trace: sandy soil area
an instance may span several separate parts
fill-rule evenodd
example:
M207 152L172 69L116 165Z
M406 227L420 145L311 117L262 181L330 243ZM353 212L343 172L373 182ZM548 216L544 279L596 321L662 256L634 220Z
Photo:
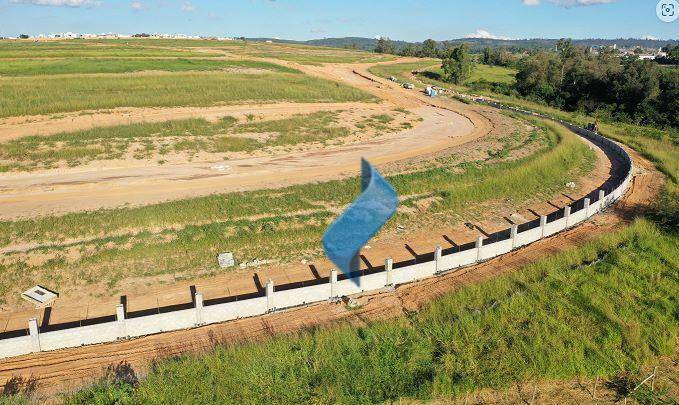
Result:
M322 67L302 66L306 73L336 80L361 88L383 98L390 108L405 107L422 117L423 121L416 127L393 136L373 139L364 143L299 154L279 155L221 162L172 165L154 165L143 167L93 168L77 168L54 172L0 174L0 203L3 207L0 218L10 219L118 206L123 204L140 205L213 193L282 186L341 177L357 173L359 157L365 157L378 165L427 154L471 141L486 134L489 129L489 121L472 108L461 103L430 99L421 93L382 83L367 73L365 65L327 65ZM105 113L88 116L73 116L71 126L67 120L60 123L36 119L25 121L0 123L0 139L7 138L18 132L33 133L30 128L48 133L61 125L60 131L73 129L88 125L111 125L126 122L125 115ZM215 117L236 113L245 114L253 110L253 106L243 107L218 108L202 113L195 109L160 109L156 111L147 109L130 110L128 117L141 121L172 119L192 116ZM280 106L268 106L268 111L288 112L292 105ZM298 111L319 109L322 105L296 107ZM7 127L18 126L19 130L12 132Z

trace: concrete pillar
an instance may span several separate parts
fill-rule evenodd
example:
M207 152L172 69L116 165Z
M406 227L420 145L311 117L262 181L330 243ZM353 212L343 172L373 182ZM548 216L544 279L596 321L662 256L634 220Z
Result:
M196 325L202 325L204 324L203 319L203 309L204 305L203 300L203 294L196 291L195 296L195 309L196 321Z
M545 229L547 222L547 216L545 215L541 215L540 218L541 236L542 237L546 236L545 235Z
M440 267L440 263L442 256L442 247L438 244L435 249L434 255L435 267L435 272L437 273L442 270Z
M569 206L565 206L564 209L564 214L566 225L567 228L570 224L570 217L571 207Z
M478 262L480 258L480 252L481 248L483 245L483 238L482 236L478 236L476 242L476 248L477 254L476 261Z
M125 314L125 308L123 304L116 304L116 319L118 327L118 338L122 339L127 337L126 327Z
M330 298L335 298L337 295L336 290L336 286L338 278L338 273L336 269L331 269L330 276Z
M31 343L31 348L32 352L41 352L38 323L37 318L32 318L28 320L28 326Z
M590 198L585 198L584 201L584 209L586 213L586 217L589 217L590 213L589 212L590 202Z
M274 299L273 294L274 296L274 284L272 279L269 279L266 284L265 291L266 291L267 307L267 311L271 311L275 310Z
M386 285L389 286L394 284L393 281L393 261L392 257L387 257L385 261L386 279Z
M512 241L512 248L515 248L517 243L518 225L514 224L513 224L510 229L510 237Z
M600 205L599 206L601 212L605 207L604 202L605 194L605 190L600 189L599 192L599 201Z

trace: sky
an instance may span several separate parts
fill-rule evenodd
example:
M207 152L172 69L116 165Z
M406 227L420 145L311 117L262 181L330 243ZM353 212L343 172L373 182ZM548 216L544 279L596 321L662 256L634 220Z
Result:
M0 0L0 36L17 36L23 33L31 35L65 32L92 33L110 32L123 34L146 33L180 33L192 35L230 37L234 36L267 37L301 40L345 36L376 37L383 36L398 40L419 41L429 38L441 40L473 36L505 38L642 38L679 39L679 20L665 24L656 17L656 0L397 0L225 0L216 1L195 0Z

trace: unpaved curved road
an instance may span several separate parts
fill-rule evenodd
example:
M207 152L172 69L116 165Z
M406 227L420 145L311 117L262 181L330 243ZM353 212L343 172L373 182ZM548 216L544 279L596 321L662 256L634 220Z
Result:
M387 108L406 107L424 119L415 128L392 135L380 136L367 141L313 151L290 153L206 163L192 163L168 165L151 165L143 167L94 167L0 174L0 219L13 219L115 207L125 204L141 205L223 192L269 188L345 177L357 173L359 158L365 157L375 164L383 164L432 153L471 141L486 134L491 127L487 119L460 102L459 112L453 111L437 100L431 101L419 92L403 90L369 77L367 72L354 73L360 69L365 69L365 65L329 66L323 67L301 67L306 73L344 82L382 97ZM253 106L217 107L202 112L195 108L162 109L157 111L144 109L132 110L127 115L103 114L86 117L72 117L75 127L107 125L124 122L154 121L172 118L195 116L211 117L219 114L251 111ZM41 133L53 133L44 120L22 121L11 124L26 134L32 126ZM268 112L282 112L323 109L322 103L305 106L268 106ZM11 131L0 130L0 137L9 138L13 136Z

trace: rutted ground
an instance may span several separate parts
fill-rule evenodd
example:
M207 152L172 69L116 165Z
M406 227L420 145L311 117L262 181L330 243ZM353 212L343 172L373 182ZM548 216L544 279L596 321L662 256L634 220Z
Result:
M298 114L282 117L270 117L260 114L249 114L241 118L227 115L211 121L200 118L94 128L73 132L23 137L0 144L0 166L11 172L55 170L61 173L68 168L77 166L82 170L129 166L148 166L154 163L171 165L193 162L213 162L248 157L310 151L333 145L343 145L362 142L379 135L386 135L414 127L422 119L404 109L392 110L353 110L323 110L307 114Z

